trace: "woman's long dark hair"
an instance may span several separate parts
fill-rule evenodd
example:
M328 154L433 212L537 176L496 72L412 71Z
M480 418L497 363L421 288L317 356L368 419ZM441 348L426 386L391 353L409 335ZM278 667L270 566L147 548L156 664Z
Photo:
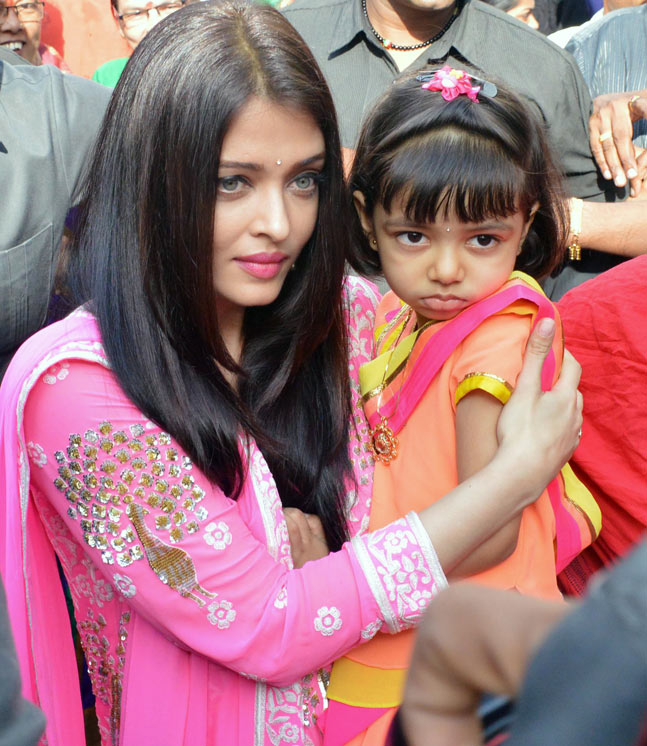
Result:
M336 550L347 537L344 508L344 483L351 475L348 453L349 397L346 335L341 293L348 222L339 139L332 99L322 75L306 45L287 21L270 6L230 0L189 5L153 28L133 54L110 103L89 172L76 249L77 299L91 298L110 363L126 394L147 416L173 435L208 477L236 500L246 476L238 445L241 434L255 438L274 475L284 505L315 513L321 518L330 547ZM320 186L317 224L275 303L245 310L243 354L238 365L229 355L219 331L212 265L214 217L221 146L231 120L252 95L308 113L320 128L325 141L326 159ZM227 383L222 369L237 375L238 391Z
M535 204L539 206L514 267L538 278L546 277L563 260L568 233L561 174L549 146L544 124L523 100L497 81L498 90L494 98L478 93L478 101L473 102L465 94L447 102L439 92L423 89L419 77L423 72L431 79L431 71L420 71L393 85L377 104L363 125L350 179L352 189L364 194L366 212L371 216L377 204L389 210L394 199L403 197L406 216L419 223L434 222L438 216L454 210L461 221L477 223L494 216L507 216L520 209L527 220ZM350 261L363 275L380 272L379 255L373 250L356 219Z

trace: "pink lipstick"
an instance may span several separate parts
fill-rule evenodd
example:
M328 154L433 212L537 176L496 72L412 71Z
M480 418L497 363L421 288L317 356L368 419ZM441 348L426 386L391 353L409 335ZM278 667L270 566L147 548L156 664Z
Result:
M270 279L276 276L280 272L282 265L289 257L281 252L261 252L259 253L237 258L235 260L243 270L252 276L261 279Z

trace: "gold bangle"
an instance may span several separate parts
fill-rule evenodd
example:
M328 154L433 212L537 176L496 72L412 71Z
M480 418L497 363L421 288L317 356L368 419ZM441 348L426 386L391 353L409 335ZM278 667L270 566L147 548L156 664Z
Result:
M568 247L569 259L573 261L577 261L581 260L581 250L580 237L582 230L582 223L583 201L578 198L571 198L569 201L570 215L570 231L572 235L572 240Z
M572 261L577 261L581 260L581 245L579 242L579 235L574 235L572 243L568 246L569 258Z
M634 94L629 100L627 105L630 116L633 117L634 115L633 106L636 101L642 97L638 94Z

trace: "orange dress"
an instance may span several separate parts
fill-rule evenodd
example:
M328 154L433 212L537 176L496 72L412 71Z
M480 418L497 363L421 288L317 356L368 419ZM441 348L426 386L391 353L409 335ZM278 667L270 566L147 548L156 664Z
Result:
M415 331L415 317L392 292L381 301L376 320L377 357L359 371L366 414L373 427L384 415L398 438L397 456L389 463L376 462L369 530L382 526L412 510L418 512L437 501L458 485L455 418L457 402L474 389L485 390L505 404L517 382L529 334L538 317L538 302L558 319L555 309L545 298L532 278L517 272L492 298L515 288L521 289L508 305L502 301L479 314L477 304L468 309L478 319L471 327L458 317ZM591 542L599 530L599 512L590 495L566 466L566 473L554 480L552 500L548 489L522 513L517 547L511 556L499 565L471 577L470 581L491 587L509 589L547 599L561 599L556 578L557 573L555 543L558 531L554 501L567 502L564 478L569 482L569 493L576 492L589 518L573 508L564 520L576 520L580 549ZM380 633L339 660L333 669L328 695L333 701L374 712L378 719L351 740L330 740L326 743L382 744L395 707L400 703L400 693L410 658L415 634L413 630L394 635ZM551 357L552 370L544 370L546 389L558 378L564 349L559 322ZM416 589L411 590L412 606L419 600ZM463 331L454 332L462 323Z

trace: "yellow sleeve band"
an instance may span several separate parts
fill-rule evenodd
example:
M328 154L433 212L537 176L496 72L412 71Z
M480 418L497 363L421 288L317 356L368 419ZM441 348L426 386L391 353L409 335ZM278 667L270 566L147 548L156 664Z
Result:
M564 492L569 503L574 506L585 519L592 536L592 542L596 539L600 532L602 527L602 516L601 511L596 501L591 493L588 489L577 477L568 463L564 465L561 471L564 482Z
M513 389L508 382L501 378L492 374L480 372L475 372L469 374L461 381L456 390L455 395L455 405L470 392L477 390L482 390L490 394L500 401L504 406L510 397Z

